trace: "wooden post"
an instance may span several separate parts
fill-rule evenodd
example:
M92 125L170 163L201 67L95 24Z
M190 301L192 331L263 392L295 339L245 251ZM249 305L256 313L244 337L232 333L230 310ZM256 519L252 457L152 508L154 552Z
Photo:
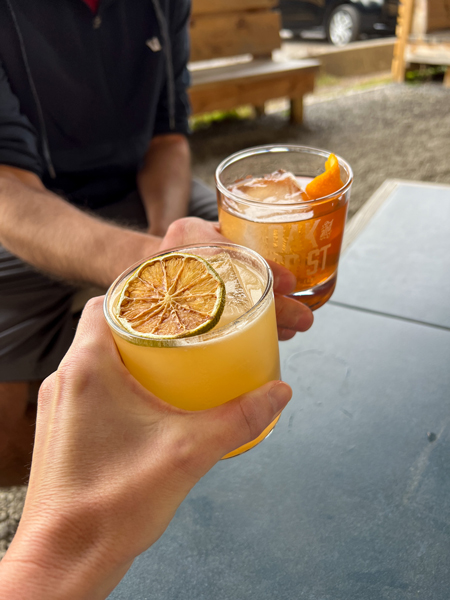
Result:
M398 12L396 32L397 41L394 47L394 56L392 64L392 74L394 81L399 83L404 81L405 73L405 51L411 29L414 0L400 0Z

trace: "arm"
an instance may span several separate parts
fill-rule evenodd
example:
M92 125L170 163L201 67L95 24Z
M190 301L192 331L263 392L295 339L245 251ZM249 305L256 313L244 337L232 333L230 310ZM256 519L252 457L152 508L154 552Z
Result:
M172 222L187 215L190 197L191 185L190 151L188 142L185 136L181 134L157 135L152 141L145 157L143 166L137 177L137 183L140 194L145 207L149 223L149 233L158 236L163 236Z
M156 235L164 235L171 222L188 214L191 186L190 153L188 142L186 138L189 130L188 117L190 109L187 90L190 84L190 78L187 66L189 58L189 22L190 4L189 0L177 0L167 4L166 17L169 29L174 83L174 114L169 107L167 81L160 91L152 139L142 169L138 177L138 186L147 211L150 227L149 232Z
M219 231L218 225L195 218L179 219L170 226L163 240L155 237L125 229L101 221L83 213L46 189L36 175L22 170L0 165L0 243L13 253L40 269L63 278L92 283L106 288L128 267L138 260L158 251L184 245L203 242L226 241ZM313 317L311 311L299 302L285 296L293 291L296 279L288 270L271 262L274 278L279 339L286 340L294 336L296 331L305 331L312 325Z
M280 382L273 382L216 408L195 412L186 412L170 406L149 393L134 380L123 365L103 316L101 298L95 298L85 309L72 346L56 373L45 381L40 392L35 446L29 486L24 511L17 533L0 566L0 597L10 600L103 600L119 582L136 556L148 548L162 535L180 504L195 484L224 454L258 436L285 406L292 394L289 386Z
M45 188L36 174L20 169L0 165L0 243L11 252L37 268L56 276L71 280L87 282L107 288L121 272L134 262L157 251L162 240L157 238L109 224L82 212Z

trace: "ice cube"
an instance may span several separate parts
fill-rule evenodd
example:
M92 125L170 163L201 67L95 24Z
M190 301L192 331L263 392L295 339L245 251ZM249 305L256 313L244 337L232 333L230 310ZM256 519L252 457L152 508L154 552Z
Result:
M224 252L208 259L208 261L221 277L225 284L226 292L226 298L225 307L219 324L219 328L237 319L250 309L254 304L252 297L247 291L245 285L240 276L239 271L228 254Z
M230 191L237 195L250 199L270 203L293 203L308 199L306 195L301 187L300 183L292 173L283 170L279 170L259 178L249 177L236 182L229 187Z

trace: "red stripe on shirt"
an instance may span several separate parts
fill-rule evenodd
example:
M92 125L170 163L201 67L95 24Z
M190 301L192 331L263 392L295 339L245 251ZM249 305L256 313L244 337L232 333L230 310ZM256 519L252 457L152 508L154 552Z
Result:
M90 8L93 13L97 13L98 9L99 1L101 0L83 0L88 7Z

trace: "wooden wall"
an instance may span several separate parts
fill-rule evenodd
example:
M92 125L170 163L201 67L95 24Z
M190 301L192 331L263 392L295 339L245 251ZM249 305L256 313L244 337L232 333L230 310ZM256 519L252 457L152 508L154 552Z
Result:
M272 9L278 4L278 0L193 0L191 23L191 61L199 61L248 54L255 56L268 56L275 49L280 47L280 40L279 31L281 26L279 13Z

